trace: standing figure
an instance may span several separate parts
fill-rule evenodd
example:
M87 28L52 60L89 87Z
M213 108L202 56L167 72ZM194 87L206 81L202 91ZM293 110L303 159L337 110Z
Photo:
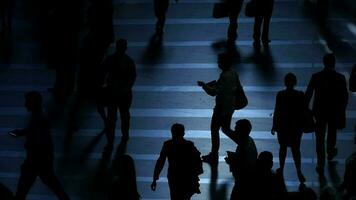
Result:
M242 119L237 121L235 127L235 131L229 136L238 145L235 152L228 152L228 157L225 158L226 163L228 164L233 175L235 179L235 183L231 195L231 200L249 199L253 199L254 194L252 190L254 188L254 179L256 171L256 164L258 155L256 146L254 140L249 136L252 128L250 121L246 119Z
M156 26L156 34L160 36L163 34L163 30L165 23L166 17L166 13L168 9L169 4L169 0L154 0L154 9L155 15L157 19ZM174 0L177 2L178 2L178 0Z
M171 126L172 139L165 142L163 146L158 159L154 170L153 181L151 185L151 190L155 191L157 185L157 181L167 158L169 163L167 177L170 190L170 194L171 200L189 200L194 193L200 193L199 186L199 175L203 173L202 164L200 157L200 153L195 147L193 142L184 139L185 130L183 124L175 124Z
M130 111L129 111L132 101L132 90L134 83L136 79L136 69L134 61L126 54L127 46L127 41L123 39L119 39L116 43L116 52L113 54L108 56L103 62L103 67L105 72L103 85L107 93L106 95L107 111L106 113L104 108L99 108L99 112L103 118L105 126L105 132L108 142L107 147L106 145L105 150L109 152L113 149L113 145L115 136L115 131L117 118L117 114L118 108L120 112L122 140L126 141L129 139L130 117Z
M301 158L300 147L302 135L303 134L302 123L303 111L306 111L306 106L304 94L302 91L295 90L294 88L297 82L296 76L292 73L288 73L285 77L284 81L285 83L286 89L278 92L276 100L275 108L273 118L273 125L271 133L274 135L277 131L278 141L280 145L279 154L279 159L280 167L278 170L279 173L284 174L283 173L287 151L287 147L290 147L291 149L296 168L299 181L302 185L305 181L305 178L302 173L301 168Z
M0 3L0 13L2 20L2 27L3 31L11 31L12 29L12 24L13 12L15 5L15 0L1 0Z
M219 131L220 127L224 133L227 134L231 131L230 125L231 121L235 108L236 89L240 83L239 78L237 74L231 67L232 63L232 59L229 54L220 54L218 58L218 66L222 71L218 80L209 83L205 83L201 81L198 81L198 85L202 87L207 94L211 96L216 96L215 101L216 102L213 114L212 116L210 130L211 128L211 144L212 142L211 152L207 155L203 156L203 161L213 163L218 161L218 153L220 144Z
M254 31L253 36L254 42L254 46L258 46L260 45L260 41L262 38L262 43L266 46L270 43L269 34L270 21L272 16L273 8L274 4L274 0L252 0L255 1L256 7L256 12L254 26ZM263 23L262 37L261 39L261 27Z
M320 176L324 176L325 156L325 136L327 135L327 149L326 147L328 161L332 160L337 154L336 142L337 138L337 129L342 129L345 127L346 119L346 108L348 101L348 93L345 76L335 71L335 56L332 54L326 54L323 59L324 66L323 70L312 75L312 77L305 92L307 105L308 105L314 93L314 98L312 111L316 122L316 128L315 132L316 140L317 164L316 170ZM326 135L326 128L328 133Z
M42 97L40 93L33 91L25 94L25 106L31 114L30 121L28 127L24 129L17 129L10 132L11 135L15 137L25 136L26 138L25 144L26 154L27 155L25 160L21 167L21 173L17 187L17 191L15 196L17 200L25 200L30 189L37 177L53 191L60 200L69 200L68 194L66 194L54 172L53 164L54 154L54 149L50 131L50 127L49 122L42 109Z
M243 0L227 0L228 11L229 21L228 31L227 36L227 40L228 44L235 44L235 42L238 36L237 32L238 26L238 17L241 11L243 3Z

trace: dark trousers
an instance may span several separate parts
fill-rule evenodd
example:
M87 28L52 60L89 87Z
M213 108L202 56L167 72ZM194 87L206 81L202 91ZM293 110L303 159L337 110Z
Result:
M186 186L187 184L189 185L190 183L187 183L174 181L170 178L169 177L168 182L170 190L170 199L173 200L190 200L192 195L192 192L191 194Z
M154 9L155 15L157 19L156 26L156 31L158 30L162 30L164 26L166 18L166 13L168 9L169 1L170 0L155 0L154 3Z
M327 137L327 146L326 150L328 154L332 153L335 149L337 137L337 128L336 123L334 120L320 119L316 118L316 128L315 132L316 136L316 145L317 159L317 163L319 167L324 167L325 163L325 137ZM326 134L326 130L327 128L327 132Z
M228 0L227 2L230 10L229 11L229 23L227 37L229 41L235 41L237 38L237 36L238 22L237 22L239 14L240 14L243 2L243 0Z
M117 97L113 97L108 106L107 127L106 135L108 142L109 145L112 145L114 142L117 117L118 109L120 113L121 123L121 130L122 136L127 138L129 136L130 120L130 114L129 110L132 102L132 93L124 95Z
M268 42L269 38L269 29L271 17L271 15L267 16L256 16L255 19L254 26L254 30L253 37L256 42L259 42L261 38L262 40L262 42ZM261 36L261 27L263 23L262 39Z
M232 130L231 129L230 126L233 113L225 113L220 111L216 109L214 109L214 110L211 122L211 139L212 145L211 152L214 153L218 153L220 144L220 140L219 133L220 127L224 133L225 133Z
M17 187L16 200L25 200L27 195L29 191L38 176L42 181L42 182L50 188L60 200L69 200L68 196L65 192L57 177L55 176L53 166L53 160L43 161L39 163L33 161L28 159L21 165L21 173Z

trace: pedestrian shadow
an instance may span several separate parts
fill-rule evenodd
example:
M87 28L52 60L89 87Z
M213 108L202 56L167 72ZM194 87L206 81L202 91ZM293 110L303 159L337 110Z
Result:
M218 184L218 163L209 163L208 165L210 166L211 170L211 174L209 187L209 191L210 199L213 200L227 200L227 189L228 183Z
M256 65L258 74L262 78L266 80L272 80L275 75L275 64L273 55L271 49L269 45L257 45L253 46L253 53L249 56L246 58L245 62L248 63L252 63Z
M164 58L163 45L163 35L153 34L150 39L148 45L145 50L141 60L142 60L142 63L146 65L152 65L160 63L163 59Z
M227 43L227 41L225 40L221 40L214 42L211 46L217 54L219 54L226 53L230 55L233 60L233 64L239 64L241 61L241 56L239 51L235 43L231 44Z

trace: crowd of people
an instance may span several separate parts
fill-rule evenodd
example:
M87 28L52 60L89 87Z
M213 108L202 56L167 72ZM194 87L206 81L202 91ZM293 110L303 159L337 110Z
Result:
M312 75L305 92L295 89L297 78L294 73L286 73L284 80L285 89L277 93L271 130L272 135L276 134L279 145L279 168L273 172L273 154L267 151L259 152L254 140L250 135L253 126L248 119L240 119L236 121L234 130L231 129L231 121L234 113L247 105L247 98L244 106L236 105L245 94L239 76L232 67L234 58L230 53L223 53L218 55L218 67L222 70L218 80L209 82L197 81L197 85L209 95L215 97L215 105L211 119L211 152L202 156L192 141L185 140L185 128L183 124L174 123L171 128L172 138L164 143L154 169L151 188L154 192L159 184L158 179L167 159L169 164L167 176L171 200L189 200L195 194L200 194L199 175L203 174L203 161L213 166L219 162L220 130L236 143L236 149L227 153L225 160L235 181L230 200L257 199L275 200L294 199L317 199L315 192L305 185L306 179L302 171L300 146L307 124L312 120L311 130L307 126L308 132L315 132L317 160L316 172L323 179L326 160L332 161L339 152L336 146L337 131L346 127L346 110L349 95L345 76L335 70L336 61L334 54L326 54L323 59L324 69ZM118 111L121 119L121 140L127 142L130 137L130 109L133 97L132 90L137 76L135 62L127 53L127 41L123 39L116 40L116 52L105 57L107 49L114 40L112 1L106 0L92 0L88 8L87 19L88 31L80 48L80 59L76 60L77 52L73 46L77 41L76 19L70 23L73 28L66 31L53 27L45 33L44 46L48 50L47 65L56 69L56 79L54 87L48 90L56 97L58 104L62 104L72 93L76 85L79 95L77 102L81 103L85 99L95 99L98 113L102 119L104 126L102 132L106 135L107 143L104 149L104 154L111 154L114 148L115 133ZM8 133L14 137L25 137L26 158L21 167L21 173L14 196L0 184L1 195L9 199L24 200L37 177L52 190L59 200L70 200L54 171L54 145L51 138L50 121L43 110L42 94L34 90L25 94L25 106L30 113L29 125L23 129L16 129ZM119 157L118 173L114 175L108 198L134 200L141 198L137 188L134 160L127 153ZM273 10L274 0L252 0L256 8L253 38L255 47L271 43L269 36L269 26ZM339 189L343 194L344 199L356 199L356 155L353 154L347 159L344 180ZM243 0L227 0L229 24L227 32L227 44L234 44L237 39L238 17L242 8ZM283 176L288 146L290 147L300 185L300 193L288 193ZM156 34L161 37L164 32L165 17L169 4L169 0L154 0L154 11L157 18ZM74 8L60 7L49 12L54 19L70 21L77 18ZM12 1L6 0L5 6L2 26L7 30L11 30ZM320 199L335 199L336 192L331 188L327 188L320 194ZM79 76L76 84L75 67L77 60L79 65ZM58 63L58 53L64 53L61 57L62 61ZM65 42L59 44L58 37L62 38ZM308 107L312 100L312 108ZM52 45L59 47L54 50ZM68 16L64 17L65 12Z

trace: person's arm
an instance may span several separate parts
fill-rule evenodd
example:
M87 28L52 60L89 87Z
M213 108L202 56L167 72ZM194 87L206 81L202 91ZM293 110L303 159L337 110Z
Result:
M343 97L342 95L344 105L343 105L344 107L342 108L346 109L348 103L349 95L346 82L345 76L342 76L342 93Z
M156 182L159 178L159 176L164 166L167 155L166 154L166 145L164 144L161 151L160 155L156 163L154 171L153 180L153 181L151 185L151 188L154 192L156 189L157 182L156 184Z
M314 74L311 78L311 79L307 87L305 94L305 101L307 106L309 107L310 102L314 92L315 88L315 83L314 83L315 81Z

